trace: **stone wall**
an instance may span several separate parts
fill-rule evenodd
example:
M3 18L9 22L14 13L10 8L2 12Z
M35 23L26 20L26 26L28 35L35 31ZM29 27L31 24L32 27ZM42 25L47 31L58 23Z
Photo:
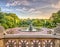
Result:
M56 38L55 43L55 47L60 47L60 40L57 40Z
M59 47L60 47L60 39L59 41Z
M32 39L5 39L4 43L5 41L5 47L55 47L54 43L55 39L34 39L30 38Z
M58 39L22 39L18 38L20 39L16 38L18 39L14 38L16 39L0 39L0 47L18 47L21 46L22 47L22 45L25 46L25 45L29 47L33 47L32 46L34 47L36 46L37 47L60 47L60 40ZM25 44L24 45L24 43L25 43ZM10 45L11 46L9 46L9 45ZM37 45L38 45L39 46L37 46ZM34 45L35 45L35 46L34 46Z
M3 39L0 39L0 47L4 47L4 44Z

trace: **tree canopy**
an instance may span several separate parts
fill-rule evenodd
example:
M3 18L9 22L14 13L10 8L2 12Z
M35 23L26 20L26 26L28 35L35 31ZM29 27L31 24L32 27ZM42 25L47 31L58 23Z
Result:
M57 23L60 23L60 11L56 12L58 13L53 13L51 17L49 18L51 19L28 19L30 18L26 19L20 19L16 14L12 13L5 13L0 11L0 25L6 28L7 29L8 28L21 27L26 27L30 25L32 22L33 26L38 27L43 27L52 28L56 27Z

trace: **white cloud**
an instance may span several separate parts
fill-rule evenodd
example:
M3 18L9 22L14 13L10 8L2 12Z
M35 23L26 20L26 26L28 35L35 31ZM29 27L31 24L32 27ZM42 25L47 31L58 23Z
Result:
M16 11L19 11L23 12L23 10L21 9L16 9Z
M25 0L20 2L22 3L20 4L25 5L29 5L30 4L29 1Z
M2 11L11 12L12 10L13 9L9 9L5 8L6 9L2 9Z
M22 7L22 10L27 11L28 9L24 7L23 9Z
M6 6L13 6L20 5L19 1L15 1L11 3L7 3Z
M9 2L5 5L8 6L12 6L23 5L29 5L30 3L26 0L20 1L22 0L17 0L15 1L11 2L13 3L10 2L9 4Z
M17 12L26 13L28 12L26 8L16 8L16 10Z
M28 10L29 13L34 14L39 14L43 13L39 10L35 8L32 8Z
M31 12L36 10L33 8L29 9L28 12Z
M54 4L52 4L53 9L54 8L58 8L56 9L60 8L60 0L58 3Z
M24 7L22 8L16 8L16 11L21 11L21 12L29 10L28 9Z
M38 10L32 13L38 14L41 14L42 12Z

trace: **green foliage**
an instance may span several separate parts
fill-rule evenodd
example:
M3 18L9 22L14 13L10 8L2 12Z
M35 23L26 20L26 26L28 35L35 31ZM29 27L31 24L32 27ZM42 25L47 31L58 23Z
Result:
M55 25L57 25L57 23L60 23L60 11L56 12L58 13L53 13L50 19L52 20Z
M52 28L56 27L57 23L60 23L60 11L56 12L58 13L53 13L51 17L49 18L51 19L28 19L30 18L26 19L19 19L16 14L12 13L5 13L0 11L0 25L4 26L6 29L8 28L21 27L25 27L29 26L32 22L33 26L38 27L43 27Z
M20 20L16 15L17 14L10 13L6 13L0 12L0 24L6 28L11 28L19 26Z

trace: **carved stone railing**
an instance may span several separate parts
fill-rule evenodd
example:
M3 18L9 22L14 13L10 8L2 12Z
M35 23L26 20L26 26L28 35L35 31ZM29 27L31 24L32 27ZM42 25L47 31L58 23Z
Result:
M7 47L60 47L60 40L56 39L4 39L4 46Z

